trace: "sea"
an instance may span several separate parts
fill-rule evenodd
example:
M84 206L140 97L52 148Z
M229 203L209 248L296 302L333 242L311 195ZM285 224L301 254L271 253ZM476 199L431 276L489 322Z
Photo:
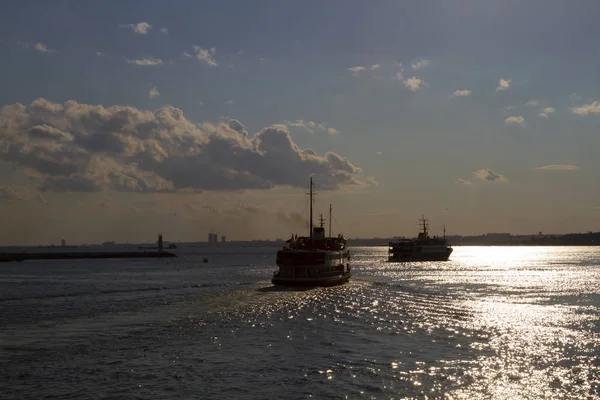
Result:
M456 247L448 262L387 263L387 247L351 247L353 278L347 285L325 288L297 289L273 287L270 280L275 267L275 247L178 248L178 259L26 261L0 264L0 398L5 399L587 399L600 398L600 247Z

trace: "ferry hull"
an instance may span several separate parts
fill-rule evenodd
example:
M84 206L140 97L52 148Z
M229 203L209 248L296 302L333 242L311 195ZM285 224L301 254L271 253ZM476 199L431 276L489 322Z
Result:
M272 284L278 286L301 287L317 287L334 286L344 284L348 282L351 277L350 273L346 274L327 277L309 278L294 278L274 276L272 279Z
M400 262L423 261L447 261L449 258L453 250L452 247L445 252L434 252L416 253L416 252L401 254L394 255L390 255L388 259L389 262Z

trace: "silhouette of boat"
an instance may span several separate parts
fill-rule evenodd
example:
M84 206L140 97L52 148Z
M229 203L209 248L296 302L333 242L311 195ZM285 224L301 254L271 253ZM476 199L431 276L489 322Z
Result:
M291 239L287 240L283 248L277 252L276 262L279 269L274 272L272 280L273 285L292 286L330 286L342 284L348 282L351 276L351 269L349 264L350 256L345 238L341 234L336 237L331 237L331 205L330 205L329 228L329 236L325 236L324 220L321 215L319 227L313 227L313 182L311 177L310 184L310 237L299 237L293 234Z
M416 261L447 261L453 250L447 243L445 236L445 227L444 230L444 237L429 237L427 219L422 215L420 222L423 230L419 233L417 238L409 239L399 239L389 242L389 250L388 261L393 262Z

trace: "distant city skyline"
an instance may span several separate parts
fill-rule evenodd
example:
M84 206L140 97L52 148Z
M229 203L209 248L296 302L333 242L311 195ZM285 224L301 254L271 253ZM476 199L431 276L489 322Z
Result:
M569 233L600 230L600 169L598 124L600 116L599 48L596 44L600 3L588 0L570 3L536 0L525 2L467 2L460 0L420 2L324 2L225 1L221 2L143 1L85 3L66 0L7 2L0 6L0 157L0 245L54 243L138 242L151 241L159 231L172 240L201 241L215 231L233 241L284 237L306 231L308 214L306 192L310 175L315 178L317 215L333 204L333 231L349 237L415 236L421 212L430 219L432 233L472 235L488 232L530 233L535 232Z

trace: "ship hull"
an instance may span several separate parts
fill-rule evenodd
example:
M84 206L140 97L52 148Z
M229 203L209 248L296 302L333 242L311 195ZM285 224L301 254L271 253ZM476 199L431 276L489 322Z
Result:
M311 278L292 278L280 277L276 276L272 278L272 284L277 286L300 287L320 287L335 286L344 284L348 282L351 278L351 274L345 274L327 277Z
M348 282L351 276L351 269L349 263L349 250L334 251L310 250L298 250L294 251L286 250L280 250L277 256L277 263L278 269L274 274L272 278L272 284L280 286L330 286L339 285Z
M448 261L448 260L453 250L454 249L450 248L444 252L410 252L398 254L390 255L388 259L389 262L402 262L425 261Z

